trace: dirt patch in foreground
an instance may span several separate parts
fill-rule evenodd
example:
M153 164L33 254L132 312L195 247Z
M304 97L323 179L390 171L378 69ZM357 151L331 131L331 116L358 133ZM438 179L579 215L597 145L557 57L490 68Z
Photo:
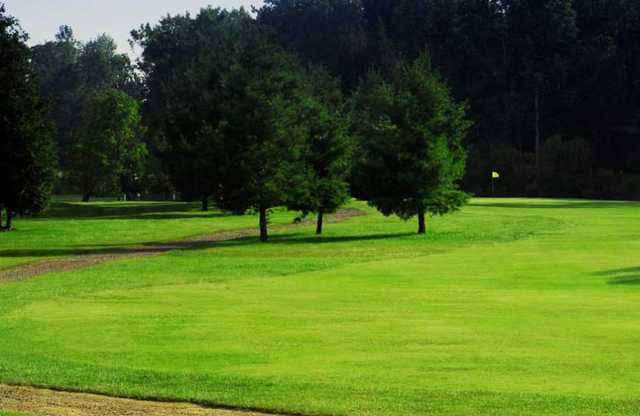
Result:
M232 231L225 231L172 242L151 243L146 245L107 249L91 252L77 256L60 260L48 260L19 266L0 271L0 282L20 280L54 272L61 272L83 268L115 260L156 255L162 254L172 250L196 248L214 243L256 236L257 230L252 228ZM357 209L343 209L327 218L328 222L339 222L354 217L364 215L364 212ZM306 220L299 223L287 225L273 226L272 230L282 230L310 225L314 220Z
M64 392L38 388L4 385L0 384L0 410L16 412L28 412L34 415L51 416L268 416L264 413L235 410L206 408L201 406L184 403L145 401L110 397L92 394Z

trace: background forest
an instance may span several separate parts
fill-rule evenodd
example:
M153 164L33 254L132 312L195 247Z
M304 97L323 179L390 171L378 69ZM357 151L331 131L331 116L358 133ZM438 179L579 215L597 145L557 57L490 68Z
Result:
M635 1L619 0L269 0L252 14L302 65L325 69L338 83L340 93L347 102L372 69L388 78L399 61L414 59L427 52L432 66L448 85L455 100L467 103L467 113L473 124L466 137L468 156L462 189L477 195L491 195L491 171L500 171L501 179L494 184L496 196L551 196L632 199L640 198L640 5ZM80 192L79 180L73 174L74 153L72 135L90 121L76 116L94 100L96 92L115 88L138 103L147 126L155 124L149 78L150 50L146 50L138 64L117 53L113 40L104 34L87 43L77 42L70 27L63 26L53 41L33 47L31 58L44 100L50 104L48 117L55 127L61 173L56 186L58 192ZM123 185L127 192L167 197L176 191L186 199L199 199L202 192L189 192L171 172L171 164L181 159L175 146L168 158L152 129L142 135L147 151L137 148L130 159L108 170L130 171ZM193 26L185 35L195 45L206 29ZM167 17L159 27L175 24L177 34L181 16ZM144 47L144 26L134 33L134 41ZM97 193L114 192L114 186L103 186Z

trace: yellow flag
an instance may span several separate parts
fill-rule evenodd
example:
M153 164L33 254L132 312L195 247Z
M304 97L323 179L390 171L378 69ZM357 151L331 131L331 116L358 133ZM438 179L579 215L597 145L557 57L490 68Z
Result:
M500 174L498 172L494 171L493 173L492 171L492 178L494 179L498 179L500 178Z

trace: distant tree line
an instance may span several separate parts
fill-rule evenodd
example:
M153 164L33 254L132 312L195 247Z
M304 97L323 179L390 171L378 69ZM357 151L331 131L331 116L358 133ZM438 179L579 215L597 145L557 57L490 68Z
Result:
M411 60L428 50L434 68L450 86L454 99L467 101L469 117L474 123L468 135L469 158L463 188L481 196L491 193L491 171L500 171L501 177L496 186L497 194L505 196L563 196L636 199L640 197L640 2L628 0L267 0L258 13L258 20L274 28L281 42L307 62L322 66L341 79L345 93L355 90L371 67L388 68L400 57Z

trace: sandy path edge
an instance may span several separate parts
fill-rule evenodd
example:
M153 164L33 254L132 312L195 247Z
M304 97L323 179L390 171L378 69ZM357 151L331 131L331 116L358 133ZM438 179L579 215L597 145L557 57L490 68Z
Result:
M287 415L283 413L265 413L260 411L225 408L206 407L199 405L185 402L157 401L114 397L91 393L82 393L23 386L0 384L0 410L15 412L28 412L35 416L264 416Z
M227 241L256 236L258 231L254 228L242 229L216 232L216 233L198 236L176 241L161 242L129 247L106 249L98 252L83 254L67 258L40 261L33 263L29 263L6 269L0 270L0 283L25 279L55 272L61 272L83 268L111 261L129 258L159 255L172 250L194 248L217 242ZM339 210L337 213L327 216L327 222L333 223L340 222L353 217L365 215L365 212L358 209L351 208ZM271 230L278 231L312 225L315 220L306 220L299 223L272 226Z

